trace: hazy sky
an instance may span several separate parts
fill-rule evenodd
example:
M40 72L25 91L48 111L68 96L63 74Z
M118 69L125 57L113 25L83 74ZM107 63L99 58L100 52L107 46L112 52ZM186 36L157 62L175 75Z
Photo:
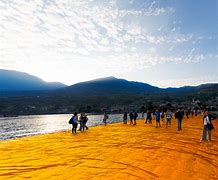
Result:
M102 77L111 76L149 83L161 87L189 85L195 85L208 82L218 82L218 0L0 0L0 68L22 71L35 75L47 81L58 81L69 84Z

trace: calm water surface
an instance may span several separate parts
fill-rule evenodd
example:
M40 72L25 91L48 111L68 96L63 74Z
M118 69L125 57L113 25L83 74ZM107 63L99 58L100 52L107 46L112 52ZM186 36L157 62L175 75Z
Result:
M71 126L68 122L72 115L70 114L63 114L59 115L37 115L29 116L7 117L0 117L0 140L12 139L21 137L34 135L59 131L66 130L70 130ZM102 124L103 115L89 115L88 117L89 119L87 125L90 126L94 126ZM109 115L108 123L120 122L122 119L123 115L121 114L117 114L115 115Z

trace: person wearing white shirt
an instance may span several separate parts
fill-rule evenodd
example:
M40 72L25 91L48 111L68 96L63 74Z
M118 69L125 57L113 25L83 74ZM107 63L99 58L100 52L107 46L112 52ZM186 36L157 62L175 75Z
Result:
M206 110L203 117L203 128L202 137L202 141L206 141L207 135L208 132L208 141L211 141L211 136L212 124L211 120L215 119L215 118L209 115L207 110Z
M172 117L173 116L171 111L168 109L166 113L166 128L168 128L168 123L171 127L171 123Z

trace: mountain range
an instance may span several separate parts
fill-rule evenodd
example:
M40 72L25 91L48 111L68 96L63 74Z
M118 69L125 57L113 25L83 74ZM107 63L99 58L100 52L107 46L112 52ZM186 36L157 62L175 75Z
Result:
M59 82L46 82L39 78L35 76L22 72L10 70L0 69L0 91L37 91L54 90L58 90L61 92L66 92L76 94L87 94L85 93L94 94L112 93L118 93L121 91L124 93L141 93L148 92L152 93L157 92L167 92L190 91L206 89L217 88L218 83L210 84L204 84L197 86L186 86L178 88L161 88L150 85L146 83L132 81L128 81L124 79L119 79L112 76L79 83L69 86Z
M79 83L69 86L67 86L61 83L48 83L34 76L21 72L4 70L0 70L0 114L37 114L60 113L70 113L74 111L95 112L100 112L102 108L107 108L119 110L123 108L130 109L145 106L149 106L153 103L154 107L163 104L190 104L193 99L200 99L205 106L210 105L218 107L217 98L218 100L218 83L210 84L204 84L197 86L186 86L178 88L161 88L140 82L128 81L124 79L118 79L112 76Z
M125 94L156 93L165 92L169 93L178 92L185 92L198 91L210 89L214 89L218 90L218 83L214 83L202 84L198 86L185 86L177 88L171 88L173 87L165 88L161 88L147 84L147 83L138 82L134 81L128 81L124 79L119 79L112 76L110 77L102 78L85 82L79 83L60 89L60 91L63 91L75 94L86 94L88 93L94 95L101 95L105 93L119 94L121 92Z

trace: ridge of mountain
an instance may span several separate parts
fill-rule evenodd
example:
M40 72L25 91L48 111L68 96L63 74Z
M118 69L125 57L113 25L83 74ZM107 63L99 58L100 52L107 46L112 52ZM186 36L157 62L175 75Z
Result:
M35 91L50 90L54 90L60 88L66 87L66 85L59 82L46 82L41 79L37 77L24 72L22 72L11 70L0 69L0 91Z

